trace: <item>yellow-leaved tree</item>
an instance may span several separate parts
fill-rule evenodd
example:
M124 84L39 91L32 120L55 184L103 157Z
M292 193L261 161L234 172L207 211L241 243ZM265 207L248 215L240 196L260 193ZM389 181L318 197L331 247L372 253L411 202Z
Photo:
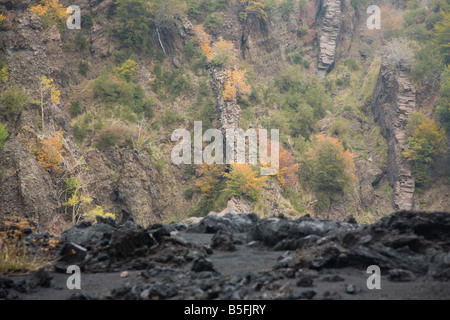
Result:
M199 190L204 197L209 198L216 196L219 191L219 184L222 177L222 168L218 165L214 165L202 164L198 170L197 168L197 172L201 175L199 179L195 182L195 185Z
M229 193L232 196L243 196L248 198L254 201L258 200L261 193L261 189L265 184L266 176L259 177L259 172L253 169L250 165L246 164L231 164L230 172L224 173L224 177L226 178L226 187L225 191Z
M61 3L57 0L41 0L39 4L30 8L30 12L39 15L43 19L44 27L48 27L55 24L60 24L70 16L66 11L66 10Z
M50 101L55 104L59 104L60 102L60 92L56 87L53 80L53 79L45 77L47 76L42 76L40 77L41 89L41 106L42 126L42 130L45 131L45 127L44 108L45 102L44 98L46 93L49 92L50 96Z
M247 96L251 93L251 87L248 83L245 70L240 69L236 67L232 69L227 69L227 78L222 93L225 101L232 101L236 100L238 95Z

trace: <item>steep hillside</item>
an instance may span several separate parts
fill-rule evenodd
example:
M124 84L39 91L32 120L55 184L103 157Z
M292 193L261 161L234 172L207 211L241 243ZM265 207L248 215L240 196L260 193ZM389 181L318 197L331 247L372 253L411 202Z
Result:
M0 123L5 124L8 135L0 152L0 218L15 215L30 217L42 230L57 232L92 215L110 213L123 222L131 217L141 225L185 219L215 211L255 212L261 217L281 214L291 217L310 215L344 220L351 214L361 223L373 222L395 210L447 210L450 203L448 140L444 131L448 98L445 83L446 52L437 45L445 26L448 1L377 1L381 11L381 29L368 29L366 8L371 4L364 0L267 0L263 1L219 0L80 0L81 29L69 29L59 7L35 9L42 1L26 0L12 1L0 0L0 11L4 18L0 24ZM188 129L194 139L194 121L202 121L202 131L215 127L224 133L229 129L280 129L280 169L276 175L264 178L258 176L259 166L175 164L170 154L178 143L171 138L175 129ZM59 4L64 9L73 2L53 0L41 4Z

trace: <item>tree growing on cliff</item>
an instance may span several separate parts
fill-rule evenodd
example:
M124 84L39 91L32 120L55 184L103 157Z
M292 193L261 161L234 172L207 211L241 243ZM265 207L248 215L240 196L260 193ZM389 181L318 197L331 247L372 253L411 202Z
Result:
M279 181L284 188L290 187L294 187L297 183L299 179L298 174L297 174L301 164L296 163L294 158L292 152L286 149L280 150L279 163L279 169L276 175L277 180Z
M355 156L349 150L345 150L341 142L334 138L320 134L312 140L312 145L306 153L300 174L304 184L316 192L318 199L316 206L319 210L329 206L331 201L339 199L343 192L348 192L356 179L354 172L355 168L354 161Z
M268 15L266 11L265 12L266 7L265 0L261 0L257 1L253 0L240 0L241 2L244 6L244 11L240 12L239 17L241 21L245 21L249 15L253 15L257 17L258 19L262 19L263 21L267 21L268 17Z
M40 148L38 152L38 160L39 162L45 170L52 170L53 172L60 173L62 169L61 165L64 159L63 156L64 150L63 143L64 145L63 134L65 134L61 131L57 131L51 136L42 138Z
M152 21L151 10L147 0L114 0L116 7L115 14L113 19L114 23L111 30L112 34L119 39L123 47L131 47L145 51L147 50L151 52L151 45L152 41L151 32L151 25Z
M450 64L450 12L442 12L443 19L436 24L434 28L435 36L434 40L438 47L443 57L446 64Z
M223 91L222 92L224 101L232 101L236 100L238 95L244 96L248 96L251 92L251 87L248 83L245 70L240 69L236 67L232 69L227 69L227 76Z
M436 122L425 115L418 112L411 114L408 129L410 136L407 141L409 146L403 153L403 155L407 160L411 161L417 184L424 184L430 180L429 171L437 158L437 157L446 153L446 142L445 129L439 126Z
M441 76L441 86L440 91L441 95L440 104L437 108L436 112L439 119L442 124L446 129L446 130L450 130L450 67L447 66Z
M39 4L30 8L30 12L39 15L43 20L44 28L56 24L61 26L65 19L67 19L69 16L66 11L62 4L57 0L41 0Z
M42 130L45 131L45 119L44 114L45 104L45 100L44 100L46 93L49 93L50 97L50 102L55 104L59 104L60 100L60 92L56 87L54 83L53 79L42 76L41 78L40 76L41 91L40 89L41 97L41 108L42 126Z

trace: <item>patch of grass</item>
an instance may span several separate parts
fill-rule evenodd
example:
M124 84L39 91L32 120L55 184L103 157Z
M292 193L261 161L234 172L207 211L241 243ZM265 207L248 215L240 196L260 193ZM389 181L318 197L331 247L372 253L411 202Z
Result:
M52 236L48 238L43 238L40 240L34 239L28 245L25 240L26 235L33 231L30 220L17 217L11 217L0 222L0 274L9 274L15 272L24 272L35 271L42 267L51 261L52 254L54 251L58 240Z
M370 105L371 101L372 101L373 93L378 77L381 66L381 61L379 58L375 58L370 65L365 76L361 91L361 98L364 105Z

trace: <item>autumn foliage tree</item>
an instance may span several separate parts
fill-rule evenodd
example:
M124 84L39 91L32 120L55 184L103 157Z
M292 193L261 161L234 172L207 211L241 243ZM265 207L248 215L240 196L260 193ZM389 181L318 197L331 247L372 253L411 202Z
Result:
M299 179L298 174L297 174L301 164L296 163L294 158L292 152L286 149L282 149L280 153L279 158L279 169L276 175L277 180L280 182L283 187L294 187L297 183Z
M262 19L263 21L267 21L268 17L266 10L265 12L266 7L265 0L261 0L257 1L253 0L240 0L240 1L244 6L244 11L242 11L239 15L239 17L241 21L245 21L249 15L253 15L257 17L258 19Z
M209 198L216 196L220 190L219 189L220 182L222 178L222 174L223 174L221 166L215 165L202 164L198 170L196 171L200 174L200 178L196 181L195 185L199 190L204 197Z
M42 126L42 130L45 130L45 123L44 110L45 100L46 93L49 93L50 98L49 101L55 104L59 104L60 100L60 92L56 87L54 83L53 79L42 76L41 78L40 76L41 90L41 108Z
M318 198L317 207L322 208L327 207L331 201L339 199L342 193L348 191L356 178L354 174L355 167L354 162L355 156L349 150L345 150L341 142L334 138L320 134L313 139L312 145L306 153L304 158L300 175L304 183L311 188L317 194Z
M225 191L229 193L232 196L243 196L251 200L256 201L260 196L262 187L265 185L265 181L267 178L267 176L260 177L259 172L253 169L250 165L246 164L232 164L229 172L223 174L226 179L226 187Z
M30 8L30 12L39 15L45 19L44 23L48 26L55 24L61 24L64 20L68 18L68 15L65 8L63 6L58 0L41 0L39 4Z
M204 29L203 25L199 24L201 25L197 25L193 26L193 31L195 35L196 36L192 38L193 43L197 44L200 48L205 56L210 60L214 57L214 52L213 54L211 45L212 41L211 37Z
M420 113L415 113L410 116L409 132L411 136L407 139L409 147L403 152L403 156L412 163L417 185L418 184L429 182L429 171L438 156L446 153L446 142L445 129L439 126L435 121Z
M63 156L64 150L63 143L64 145L63 134L65 134L61 131L57 131L51 137L45 138L47 137L42 138L40 148L38 152L38 160L39 162L45 170L51 170L54 172L58 173L62 171L61 165L63 161Z
M235 101L239 95L244 96L248 96L251 92L251 87L246 76L246 71L237 66L238 60L238 52L232 42L219 37L218 41L213 43L210 35L206 33L202 25L197 25L193 27L195 36L192 43L196 43L211 63L223 67L226 71L226 77L222 93L223 97L225 101Z
M251 93L251 86L248 84L245 70L239 69L235 67L235 68L227 70L227 76L223 91L222 90L223 97L225 101L231 101L236 100L238 95L247 96Z

